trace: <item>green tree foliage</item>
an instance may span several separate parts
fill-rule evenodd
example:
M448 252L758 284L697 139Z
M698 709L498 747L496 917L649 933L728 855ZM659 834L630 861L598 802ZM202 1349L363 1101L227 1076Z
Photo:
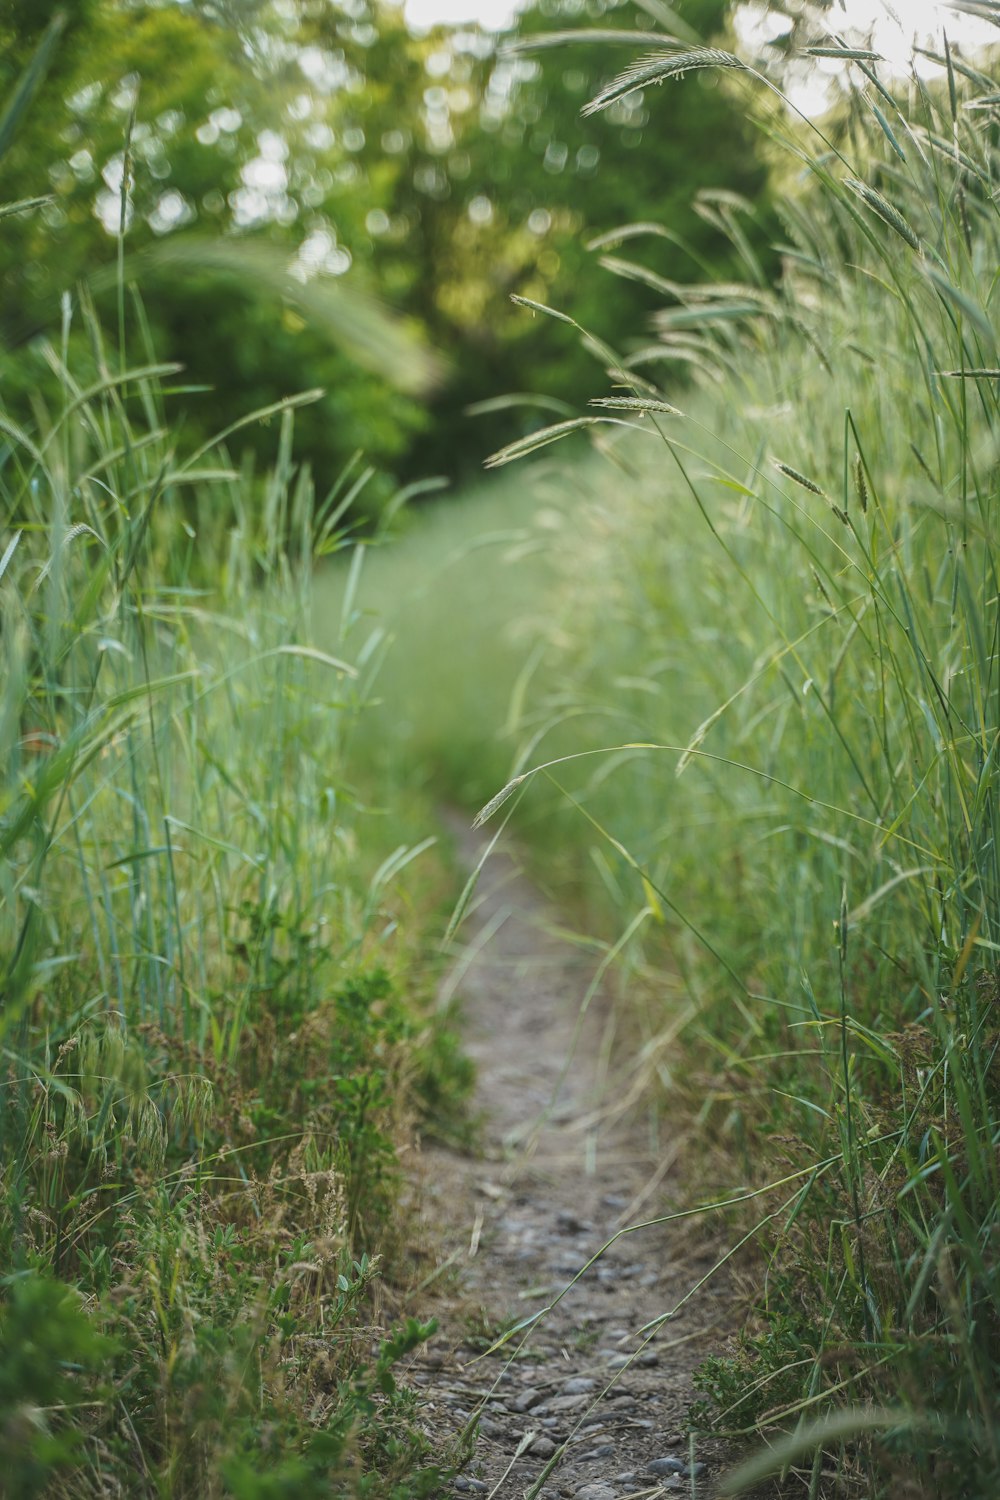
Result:
M0 250L0 329L8 350L29 350L4 372L10 399L44 381L44 357L31 340L58 325L60 293L87 277L102 307L112 316L116 235L121 222L123 177L127 171L126 264L141 286L157 355L184 362L186 386L209 386L215 395L192 402L177 394L190 443L289 392L321 384L327 399L303 418L301 439L323 484L333 481L350 452L362 447L387 464L401 455L423 409L379 375L360 370L297 307L275 295L275 277L258 272L278 264L306 289L351 272L351 287L371 291L372 280L344 245L363 241L369 190L353 159L353 139L337 140L327 118L343 110L336 95L362 87L363 75L347 57L363 49L350 37L333 52L323 31L328 11L302 3L290 25L270 3L229 7L86 0L76 7L57 60L7 162L5 197L16 200L48 189L52 199L41 213L9 220ZM17 76L53 6L40 6L24 20L16 13L0 33L11 79ZM197 251L207 234L255 252L222 266ZM246 439L269 452L274 434L249 428ZM183 238L192 254L162 254ZM332 15L350 31L356 26L340 9Z
M327 398L302 416L299 437L324 487L356 448L384 467L457 472L513 433L464 423L468 401L521 389L572 403L590 394L594 373L569 327L553 331L510 303L511 292L559 306L609 343L636 334L665 293L635 280L585 274L591 238L641 216L668 232L641 242L648 269L669 280L729 270L730 245L707 210L692 203L697 189L725 187L757 201L765 185L754 144L723 86L707 75L692 87L636 94L594 120L579 115L612 66L632 54L648 19L620 0L540 0L519 18L522 41L572 27L582 38L570 48L510 53L499 40L467 27L413 36L398 9L372 0L199 0L76 0L55 65L7 163L5 199L52 193L46 208L8 221L0 250L0 333L8 350L24 350L40 331L58 326L60 293L86 277L113 319L113 269L127 181L126 264L142 287L156 354L183 362L185 384L171 398L191 441L295 390L323 385ZM293 290L324 285L379 291L444 353L450 370L432 403L420 402L348 361ZM0 23L5 78L17 77L56 5L19 0ZM726 0L681 0L677 25L709 38L725 23ZM38 353L20 356L4 373L11 398L45 379ZM174 248L203 245L207 236L254 250L241 267ZM264 250L292 281L257 275ZM627 33L630 46L611 49L603 38L609 27ZM274 435L252 428L247 440L269 452ZM190 402L191 385L214 391Z
M469 32L437 36L424 64L433 84L425 94L424 137L410 173L411 201L402 206L407 221L406 254L427 266L417 285L435 340L462 355L456 361L464 377L441 394L446 419L433 434L451 434L458 404L506 391L530 391L572 403L588 397L601 379L591 361L581 358L578 335L567 325L554 325L510 305L511 292L560 308L590 332L614 346L645 335L649 313L664 302L663 290L598 272L591 240L638 220L654 222L665 234L644 237L628 255L665 279L683 281L734 272L733 242L706 199L713 189L733 190L757 208L765 195L766 175L745 118L719 78L703 74L689 87L639 92L601 116L585 120L580 112L614 68L651 45L641 39L650 20L626 0L540 0L519 16L517 47L569 30L580 38L571 45L509 52L504 39L484 53L481 38ZM678 6L677 26L692 37L712 38L726 22L726 0L690 0ZM608 46L608 30L624 34L626 45ZM471 435L480 456L488 439ZM750 236L761 246L764 236L751 225ZM513 434L494 427L493 442Z

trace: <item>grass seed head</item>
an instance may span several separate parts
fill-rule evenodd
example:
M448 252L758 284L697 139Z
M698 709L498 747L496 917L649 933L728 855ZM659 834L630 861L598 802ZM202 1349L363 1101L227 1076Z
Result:
M826 499L826 495L821 487L794 467L776 459L771 460L779 471L798 485L809 492Z
M869 497L863 462L859 454L854 459L854 479L855 489L862 512L867 513Z

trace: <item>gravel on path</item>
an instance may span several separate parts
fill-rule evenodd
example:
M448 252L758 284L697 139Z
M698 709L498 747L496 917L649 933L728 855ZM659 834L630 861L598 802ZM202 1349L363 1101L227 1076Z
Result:
M510 850L496 849L484 867L462 935L466 942L444 985L461 996L465 1047L479 1069L475 1107L484 1119L483 1152L477 1159L436 1145L422 1153L420 1191L428 1237L438 1257L419 1299L420 1316L437 1315L441 1331L416 1355L406 1378L421 1397L424 1428L442 1455L464 1429L475 1435L470 1461L454 1483L454 1494L505 1500L612 1500L675 1494L711 1500L725 1460L720 1446L707 1439L692 1445L683 1429L693 1370L732 1333L734 1299L717 1276L684 1301L715 1260L712 1245L670 1225L628 1226L670 1211L670 1166L678 1144L656 1142L640 1120L616 1118L602 1076L607 1005L598 992L581 1015L600 958L560 927L557 915L519 868ZM450 821L464 863L474 869L486 844L454 816ZM519 1325L498 1350L489 1348L510 1325Z

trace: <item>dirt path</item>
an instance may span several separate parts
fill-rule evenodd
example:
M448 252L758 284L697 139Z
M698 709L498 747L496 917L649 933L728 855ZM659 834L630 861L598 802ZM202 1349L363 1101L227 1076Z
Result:
M607 1105L614 1088L602 1089L604 1005L599 994L579 1018L598 960L558 931L556 917L507 852L490 856L462 933L467 945L445 986L463 996L466 1046L478 1068L477 1106L484 1116L484 1154L478 1160L435 1147L424 1152L424 1210L440 1256L419 1299L421 1315L436 1312L442 1329L411 1369L411 1379L425 1401L425 1425L441 1448L478 1413L478 1432L471 1462L455 1483L456 1493L492 1495L497 1500L565 1496L596 1500L678 1493L710 1500L721 1468L720 1452L708 1443L694 1451L682 1431L693 1371L708 1351L719 1348L732 1317L723 1288L704 1288L658 1329L647 1326L675 1306L712 1264L711 1250L685 1233L660 1226L624 1235L574 1282L588 1262L625 1225L663 1213L669 1196L671 1143L653 1143L637 1123L610 1120ZM471 869L484 845L455 819L461 855ZM491 1355L483 1352L508 1322L518 1323L549 1310Z

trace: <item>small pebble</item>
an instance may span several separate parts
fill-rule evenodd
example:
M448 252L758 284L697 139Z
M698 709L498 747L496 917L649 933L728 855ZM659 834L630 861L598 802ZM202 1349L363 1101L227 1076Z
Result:
M457 1476L452 1485L456 1491L463 1493L482 1493L488 1491L489 1486L482 1481L466 1476Z
M673 1456L654 1458L646 1466L646 1471L657 1477L661 1477L676 1474L684 1474L687 1466L679 1459Z
M612 1486L602 1482L586 1484L575 1492L575 1500L617 1500L617 1492Z
M535 1439L528 1450L532 1457L539 1458L545 1460L551 1458L557 1450L557 1443L547 1436L543 1435Z
M550 1399L545 1405L546 1410L555 1413L572 1411L585 1404L586 1400L585 1394L575 1394L569 1393Z
M690 1466L685 1465L684 1472L685 1477L699 1477L705 1473L707 1469L707 1465L703 1462L699 1461Z
M523 1414L538 1405L544 1398L544 1392L537 1388L532 1387L524 1391L511 1402L511 1408L514 1412Z
M501 1438L505 1436L506 1430L503 1425L487 1417L482 1417L479 1422L479 1430L482 1435L491 1438Z
M562 1395L567 1396L576 1396L583 1395L593 1390L596 1385L596 1380L586 1377L573 1377L562 1386Z

